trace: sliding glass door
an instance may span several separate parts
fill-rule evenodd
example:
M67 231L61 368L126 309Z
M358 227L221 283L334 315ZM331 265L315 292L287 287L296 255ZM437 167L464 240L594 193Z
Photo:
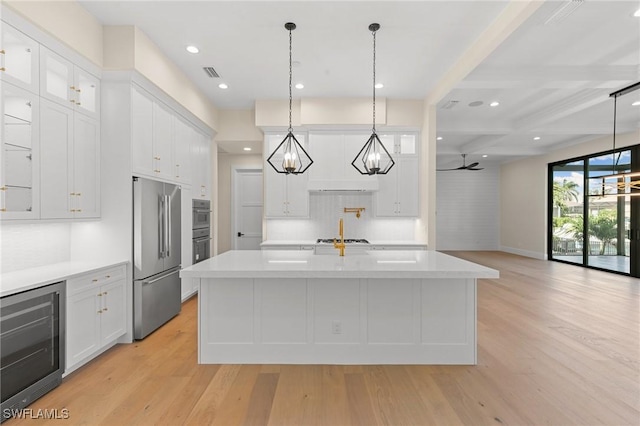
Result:
M603 154L598 154L549 165L549 245L548 254L550 259L640 277L640 196L621 195L615 179L613 186L601 177L611 175L613 167L616 174L628 173L640 170L640 145ZM637 191L632 189L630 193Z

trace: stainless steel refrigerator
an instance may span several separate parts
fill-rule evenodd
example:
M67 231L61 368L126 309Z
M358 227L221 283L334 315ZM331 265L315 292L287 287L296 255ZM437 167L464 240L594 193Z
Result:
M179 275L181 255L181 191L180 186L137 177L133 177L133 209L134 309L134 339L142 339L179 313L181 308L181 288Z

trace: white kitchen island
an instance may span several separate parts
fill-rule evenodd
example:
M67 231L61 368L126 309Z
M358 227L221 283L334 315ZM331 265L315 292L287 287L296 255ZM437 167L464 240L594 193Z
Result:
M372 251L357 255L316 255L308 251L230 251L182 270L180 276L199 279L198 314L198 341L199 363L252 364L476 364L476 291L478 278L498 278L498 271L434 251Z

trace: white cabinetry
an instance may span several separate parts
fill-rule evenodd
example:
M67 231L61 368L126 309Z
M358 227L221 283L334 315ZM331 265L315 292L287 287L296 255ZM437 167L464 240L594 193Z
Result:
M140 89L134 87L132 95L132 118L133 166L135 174L175 181L173 154L173 115L167 108L154 100Z
M207 199L211 199L211 181L210 148L209 138L198 131L192 129L193 137L191 146L192 154L192 164L194 169L193 184L194 191L193 194L194 198Z
M41 218L46 219L77 218L94 218L100 216L100 189L99 126L98 121L90 117L75 113L67 107L42 98L41 107L41 130L40 134L41 150Z
M265 161L264 168L264 179L265 195L264 199L265 213L265 217L270 218L302 218L309 217L308 172L301 174L285 174L276 172L269 163ZM283 139L284 135L267 135L265 139L265 157L268 157ZM302 145L305 146L305 135L296 135L295 136ZM311 166L313 168L315 164Z
M419 213L419 159L417 149L417 134L394 134L392 135L379 135L381 140L396 163L387 174L378 176L379 190L376 194L376 217L417 217Z
M201 133L167 106L139 87L133 85L132 94L132 145L133 171L135 175L150 177L182 184L191 185L195 188L193 196L199 198L210 199L210 186L209 143L207 137Z
M39 96L5 82L2 86L2 98L0 102L1 133L2 141L0 153L0 218L5 219L38 219L40 211L39 204L40 200L39 195Z
M173 158L173 164L172 171L174 179L182 183L191 184L192 178L191 145L198 135L183 119L175 116L174 123L174 129Z
M40 90L41 96L55 102L71 107L77 111L95 118L99 118L99 98L100 90L98 78L41 45L40 50L40 62L41 66L40 79Z
M0 75L3 81L8 82L34 93L39 93L39 44L34 40L24 34L6 23L2 22L0 32L1 36L0 45Z
M71 279L67 281L66 334L66 373L74 370L101 351L107 348L126 332L126 280L125 265L120 267L105 269Z

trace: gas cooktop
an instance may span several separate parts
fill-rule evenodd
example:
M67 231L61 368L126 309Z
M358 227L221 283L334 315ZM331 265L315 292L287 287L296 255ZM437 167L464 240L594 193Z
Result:
M369 242L365 239L344 239L344 243L347 244L369 244ZM319 244L324 243L328 243L333 244L334 240L333 238L329 239L317 239L317 243ZM339 238L335 239L339 241Z

